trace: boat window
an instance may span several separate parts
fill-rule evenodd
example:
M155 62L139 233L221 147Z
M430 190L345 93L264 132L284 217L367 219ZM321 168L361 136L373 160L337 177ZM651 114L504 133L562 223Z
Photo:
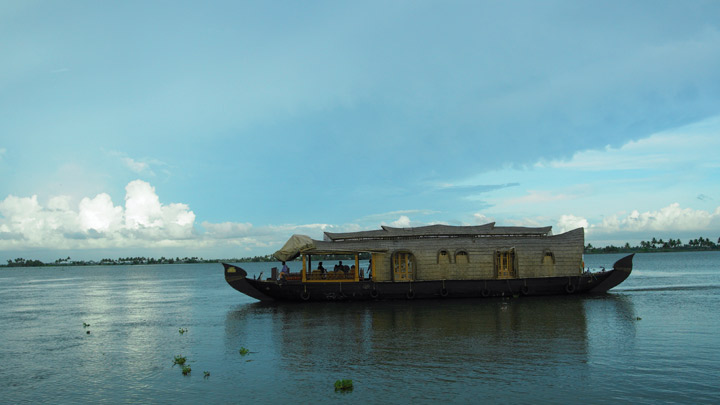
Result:
M467 252L465 251L457 251L455 255L455 262L458 264L465 264L469 263L469 257Z
M437 263L440 264L446 264L450 263L450 256L447 250L441 250L438 252Z
M545 250L542 261L543 266L544 265L551 264L555 264L555 258L554 253L548 250Z

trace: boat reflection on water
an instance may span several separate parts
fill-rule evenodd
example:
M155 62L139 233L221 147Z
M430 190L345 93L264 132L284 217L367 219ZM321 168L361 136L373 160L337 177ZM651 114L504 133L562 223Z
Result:
M296 305L255 303L243 305L228 313L226 324L226 341L229 349L240 347L244 338L263 348L265 361L280 361L275 367L290 372L301 381L352 374L354 378L383 385L390 381L403 384L417 384L417 379L439 378L447 383L464 384L492 380L505 383L519 382L533 375L541 379L550 372L558 385L562 386L565 379L576 380L588 371L578 366L589 362L594 349L591 345L617 344L633 338L635 318L631 300L612 294L595 297L526 297L513 299L463 300L392 301L388 302ZM591 336L593 331L602 332L602 341ZM443 399L438 390L438 400Z

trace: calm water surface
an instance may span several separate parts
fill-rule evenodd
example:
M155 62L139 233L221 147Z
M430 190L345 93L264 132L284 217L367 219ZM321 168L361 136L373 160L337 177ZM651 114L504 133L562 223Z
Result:
M526 297L514 299L401 301L365 303L261 304L226 285L221 265L183 265L35 268L0 270L0 403L42 402L169 403L338 403L476 403L480 401L498 403L720 403L720 297L720 252L637 254L631 278L605 296ZM610 267L621 255L585 255L586 265ZM355 387L351 393L334 393L333 382L342 378L352 379ZM188 377L172 364L175 355L186 356L193 370ZM243 266L252 274L267 273L272 264L251 263ZM248 356L238 354L242 346L252 351Z

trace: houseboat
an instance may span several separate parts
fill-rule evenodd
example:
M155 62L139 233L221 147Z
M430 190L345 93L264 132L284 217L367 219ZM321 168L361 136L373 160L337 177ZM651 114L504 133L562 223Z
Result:
M378 230L344 233L325 232L322 242L303 235L293 235L281 249L273 254L279 261L303 260L300 273L283 273L274 267L268 279L249 277L238 265L223 263L226 281L235 289L261 301L311 301L467 298L595 293L604 293L624 281L631 274L633 254L616 261L612 269L593 272L583 268L584 229L580 228L554 236L550 227L508 227L489 223L481 226L458 226L438 225L410 228L397 228L385 226ZM330 265L327 257L345 256L344 264Z

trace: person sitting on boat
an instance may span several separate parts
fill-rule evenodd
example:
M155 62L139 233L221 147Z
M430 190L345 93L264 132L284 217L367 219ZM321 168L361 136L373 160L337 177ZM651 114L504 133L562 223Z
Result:
M286 264L284 260L282 263L283 266L279 275L279 277L280 279L285 278L289 275L290 271L289 267Z
M334 271L337 272L342 271L343 269L342 261L338 261L340 262L336 265L335 264Z
M319 270L323 276L327 274L327 271L323 266L322 262L319 262L317 270Z

